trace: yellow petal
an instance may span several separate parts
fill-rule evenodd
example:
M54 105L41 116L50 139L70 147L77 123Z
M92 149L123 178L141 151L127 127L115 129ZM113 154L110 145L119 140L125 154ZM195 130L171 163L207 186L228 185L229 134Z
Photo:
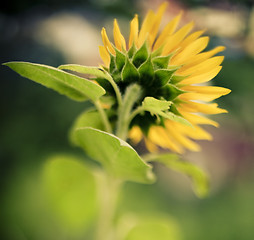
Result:
M145 142L145 144L149 152L158 152L159 149L158 148L153 142L146 138L144 138Z
M130 24L130 31L129 42L128 46L130 49L133 43L136 45L137 45L138 32L139 24L138 19L138 15L136 14Z
M179 65L183 64L187 61L193 56L197 54L203 50L207 47L209 41L209 37L203 37L196 40L190 44L182 51L178 54L174 56L172 60L171 59L170 64L175 65Z
M182 87L181 89L186 91L190 91L203 94L220 95L220 96L229 94L231 91L231 90L226 88L213 86L184 86L186 87Z
M190 123L194 124L198 124L211 125L217 127L219 127L219 124L216 122L203 116L199 115L186 112L182 112L181 110L181 113L185 119L189 121Z
M208 114L212 114L227 113L227 110L219 108L218 109L218 104L214 103L210 104L206 104L189 101L186 103L181 104L180 109L184 109L182 110L195 113L201 112L200 113Z
M173 35L168 37L165 42L165 47L163 49L162 55L167 55L176 48L177 48L179 44L192 29L194 25L194 23L192 22L190 22L183 27L174 34Z
M191 34L183 40L180 46L182 47L180 48L184 48L186 47L201 36L205 31L203 30L199 30L201 31L197 31Z
M105 28L102 28L101 34L102 36L103 43L106 49L112 53L114 55L115 55L115 51L110 42L107 36Z
M191 150L194 151L199 151L201 150L199 145L193 142L178 131L175 127L175 123L172 121L166 121L165 124L168 131L174 138L177 142L186 148ZM180 124L179 127L180 129Z
M154 45L153 51L154 50L155 50L162 46L167 38L168 37L173 33L178 25L180 20L182 16L182 12L179 13L174 19L167 24L159 36Z
M173 141L169 135L162 126L154 126L149 129L148 138L151 141L157 145L163 147L163 148L167 148L179 153L182 153L183 149L177 144Z
M181 89L186 91L190 91L191 92L184 93L181 95L179 97L184 100L196 100L207 101L211 101L222 96L227 94L231 92L231 90L222 87L206 86L186 86L181 88Z
M211 134L210 134L198 126L197 125L189 126L175 123L175 128L183 134L193 139L202 140L212 140L212 138Z
M220 66L218 66L216 67L210 71L206 72L196 75L192 75L186 78L181 81L181 84L194 84L207 82L214 78L220 71L223 68Z
M185 65L185 68L188 68L196 65L204 61L213 56L219 52L224 51L225 49L225 47L221 46L219 46L209 51L201 53L195 56L190 59L189 60Z
M116 48L121 51L123 47L124 50L126 50L126 43L124 38L121 33L118 23L116 19L114 19L114 25L113 32L115 44Z
M213 100L218 98L222 96L222 94L203 94L191 92L189 93L184 93L178 97L180 98L178 99L186 100L184 101L189 100L197 100L207 102L213 101Z
M129 132L129 139L130 137L131 141L135 142L133 143L136 144L141 141L143 135L141 130L138 126L134 126Z
M162 17L165 11L167 6L169 5L167 4L169 3L165 2L161 4L156 14L153 25L150 31L149 38L150 45L151 47L153 43L158 32Z
M99 46L99 51L101 58L103 61L105 65L106 66L108 67L110 63L110 56L108 52L104 46Z
M186 75L190 75L194 76L202 74L212 70L220 65L224 59L224 56L218 56L211 58L201 63L190 68L187 68L186 70L185 66L181 68L177 71L177 74Z
M138 48L141 47L144 42L148 36L148 34L150 30L154 23L155 17L155 15L153 11L151 10L149 10L144 20L141 28L140 31L138 38L137 46Z

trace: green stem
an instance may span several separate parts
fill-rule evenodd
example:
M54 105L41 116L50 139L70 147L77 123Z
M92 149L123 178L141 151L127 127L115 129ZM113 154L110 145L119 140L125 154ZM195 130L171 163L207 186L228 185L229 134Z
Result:
M128 122L130 123L134 118L135 116L139 114L144 112L146 110L142 107L144 106L140 106L134 110L129 116Z
M98 224L97 226L95 239L98 240L117 240L116 235L114 223L115 214L117 205L118 198L121 186L121 181L110 176L105 172L105 173L100 172L100 173L97 178L99 182L98 183L99 192L98 190L99 209Z
M134 85L129 86L126 91L124 96L123 103L121 107L119 107L118 114L118 119L116 132L116 136L117 136L123 140L126 140L129 128L130 121L129 120L132 109L137 100L140 98L141 92L142 91L140 86L136 84L132 84Z
M117 201L120 190L122 183L119 179L115 179L106 172L98 174L98 186L99 190L98 192L99 208L98 224L97 226L95 240L117 240L116 233L114 225L115 215L117 205ZM122 140L126 140L129 128L130 120L130 115L132 111L133 107L136 102L140 97L141 93L141 88L138 84L134 84L127 88L123 101L118 88L116 85L117 90L116 94L118 97L118 119L116 132L116 136L122 139ZM107 132L112 132L111 126L106 115L99 102L96 102L95 104L100 114L105 126ZM114 84L111 85L114 87Z
M123 106L122 105L122 98L121 93L116 83L113 79L109 73L106 73L108 77L107 80L109 81L113 88L115 92L119 107Z
M112 128L109 121L107 116L99 101L100 100L96 101L95 100L94 104L96 107L100 115L105 127L105 130L110 133L112 133Z

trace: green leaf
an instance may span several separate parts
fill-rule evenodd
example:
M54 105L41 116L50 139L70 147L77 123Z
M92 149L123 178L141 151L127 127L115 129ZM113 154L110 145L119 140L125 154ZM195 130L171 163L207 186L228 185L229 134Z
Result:
M152 84L154 76L154 72L153 65L151 61L151 55L138 69L138 71L140 75L140 82L141 84L150 85Z
M207 196L207 195L209 191L209 179L207 175L204 170L203 170L198 166L190 162L184 161L180 159L178 155L174 154L162 154L160 155L152 156L146 159L148 162L153 161L159 162L164 164L167 167L175 171L179 172L188 176L191 178L192 182L193 189L197 196L202 198L203 197Z
M142 105L145 109L150 111L152 113L157 114L158 112L168 110L172 102L163 100L159 100L155 98L151 97L146 97L142 103Z
M77 128L90 127L102 130L105 130L103 122L102 123L100 115L96 110L92 109L89 109L91 110L87 110L81 113L75 121L70 130L69 135L70 140L72 144L77 145L78 145L78 141L76 136L76 132L75 132Z
M134 55L133 57L133 61L132 61L135 66L136 67L138 68L141 64L147 60L149 53L148 47L147 45L147 41L144 42L144 43L137 51Z
M60 69L69 70L80 73L87 74L95 76L99 78L103 78L108 79L109 77L103 68L89 66L85 66L76 64L68 64L64 65L60 65L58 68Z
M61 154L63 155L57 155L50 157L46 162L42 174L42 183L46 196L50 209L60 224L68 231L72 231L76 233L78 231L82 232L87 229L95 218L97 213L96 192L96 181L91 169L84 165L83 160L73 156Z
M85 128L81 128L76 130L76 134L79 142L80 147L82 147L88 156L101 163L110 174L117 178L138 182L145 183L150 183L154 182L154 176L151 170L151 166L146 164L140 157L137 153L129 144L113 135L106 132L101 131L97 129L87 127Z
M22 76L41 84L58 92L76 101L83 101L89 99L95 101L100 97L105 94L105 90L98 85L88 80L74 75L63 71L53 67L44 65L25 62L9 62L4 64L21 75Z
M156 240L154 239L163 240L180 240L182 239L182 235L179 226L176 221L166 216L152 215L150 216L144 216L143 218L137 219L133 217L131 217L135 219L129 219L132 220L132 225L134 225L129 231L124 239L125 240ZM135 225L135 221L137 222Z
M142 108L144 111L148 111L152 114L150 115L158 115L170 120L175 121L181 123L185 125L191 126L191 125L187 120L182 117L175 114L170 111L168 111L172 103L171 101L161 100L156 99L152 97L146 97L142 103Z
M134 65L132 64L128 58L126 58L126 62L123 68L122 73L122 80L125 82L131 83L132 82L137 82L139 79L139 75L138 71Z

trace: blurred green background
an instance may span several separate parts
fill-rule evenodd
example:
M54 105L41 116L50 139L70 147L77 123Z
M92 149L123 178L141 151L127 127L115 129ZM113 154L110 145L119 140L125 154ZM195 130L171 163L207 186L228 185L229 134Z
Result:
M218 45L227 46L222 72L211 83L232 89L231 94L218 100L219 105L228 110L229 114L213 117L221 125L219 129L207 128L214 135L213 142L201 142L203 149L201 153L186 153L185 158L198 164L211 175L211 193L208 198L201 200L196 198L192 192L188 179L157 165L154 166L159 179L155 185L145 185L130 183L125 185L119 205L119 213L132 212L143 214L159 212L171 217L178 225L183 240L211 239L235 240L254 240L254 107L254 8L252 0L189 0L175 1L171 0L167 15L170 19L181 9L185 10L184 22L194 19L198 28L207 29L206 34L211 37L209 48ZM83 233L78 226L83 223L81 218L77 221L67 213L60 218L56 218L48 205L44 192L40 185L41 173L45 166L45 160L53 154L74 154L78 157L82 156L82 151L69 145L67 133L75 117L90 104L76 103L56 93L19 76L6 67L0 66L1 89L0 100L0 195L0 239L6 240L41 239L89 239L89 232ZM149 8L156 10L161 1L107 0L77 0L73 1L43 0L30 0L18 1L12 0L1 4L0 17L0 63L16 60L20 60L56 66L67 63L94 65L102 63L99 58L98 45L101 45L100 30L104 25L110 36L114 17L118 19L123 33L127 36L130 19L138 12L141 18ZM76 211L82 203L72 199ZM87 181L80 176L72 181ZM66 227L71 221L74 227L70 230Z

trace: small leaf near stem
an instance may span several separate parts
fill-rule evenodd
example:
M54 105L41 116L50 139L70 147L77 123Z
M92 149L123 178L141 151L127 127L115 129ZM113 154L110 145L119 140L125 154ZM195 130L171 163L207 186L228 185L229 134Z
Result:
M180 116L177 115L172 112L169 111L170 107L171 107L172 103L171 101L161 100L151 97L146 97L142 103L142 105L135 109L129 116L128 122L130 123L134 118L135 116L144 112L145 111L150 112L151 115L158 115L163 117L164 118L168 119L181 123L185 125L191 126L191 124L185 119Z

